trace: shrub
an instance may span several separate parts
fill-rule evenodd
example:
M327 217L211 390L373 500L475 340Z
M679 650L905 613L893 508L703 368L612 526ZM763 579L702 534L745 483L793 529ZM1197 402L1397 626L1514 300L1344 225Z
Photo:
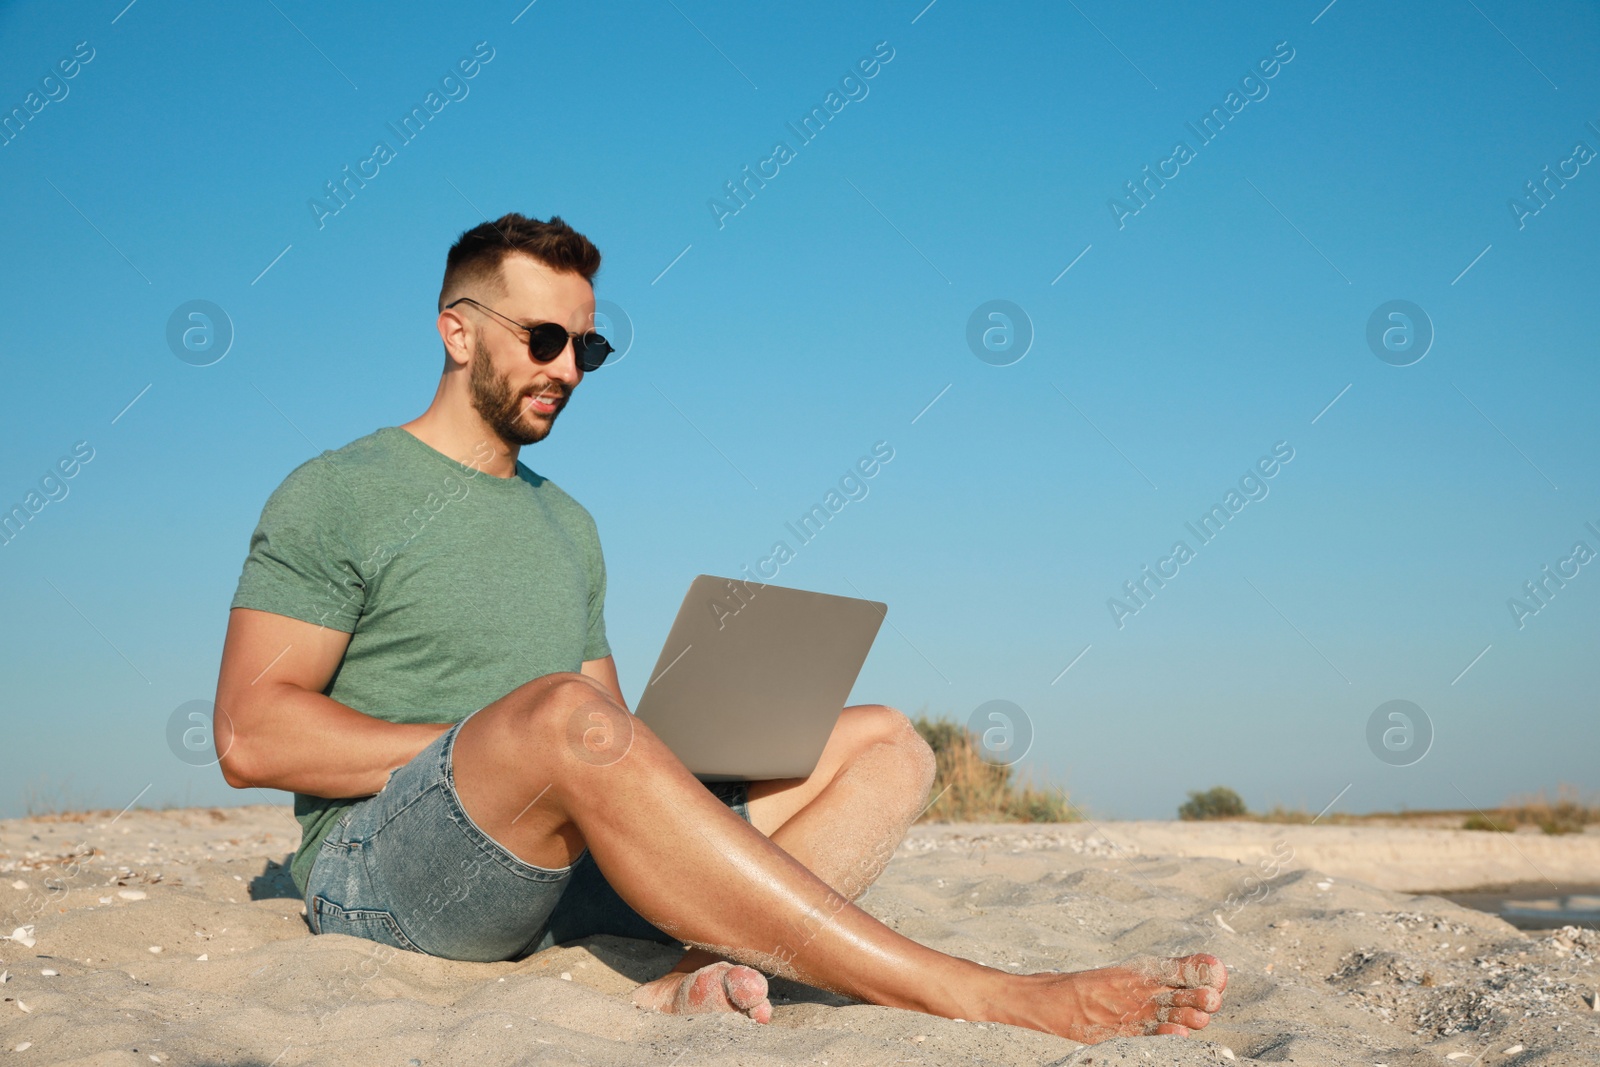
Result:
M1180 819L1192 821L1234 818L1245 816L1247 812L1245 804L1236 792L1226 786L1218 786L1206 791L1189 791L1189 800L1179 806L1178 813Z
M1014 782L1012 767L995 765L983 759L977 736L961 724L942 718L931 720L919 715L913 722L917 730L933 751L936 759L936 774L930 795L935 798L919 821L1024 822L1068 822L1080 819L1060 790L1037 788L1029 782Z

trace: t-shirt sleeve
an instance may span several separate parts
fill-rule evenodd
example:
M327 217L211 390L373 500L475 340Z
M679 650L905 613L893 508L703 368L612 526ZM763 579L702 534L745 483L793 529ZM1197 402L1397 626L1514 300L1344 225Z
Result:
M596 526L592 518L586 516L588 535L586 539L587 554L589 558L589 576L588 624L583 661L602 659L612 654L607 638L603 613L606 588L606 574L603 556Z
M231 606L271 612L349 633L354 631L365 602L365 588L357 562L359 558L350 534L350 496L334 463L318 456L292 471L266 501L253 534Z

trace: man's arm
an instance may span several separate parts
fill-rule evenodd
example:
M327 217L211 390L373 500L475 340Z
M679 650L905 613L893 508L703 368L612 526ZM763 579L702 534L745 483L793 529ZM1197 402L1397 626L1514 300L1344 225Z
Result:
M384 786L390 771L406 764L451 724L395 724L366 715L322 695L349 645L349 633L246 607L231 610L217 689L214 734L224 779L235 788L265 787L329 798L359 797L375 794Z
M613 656L608 655L602 659L583 661L581 665L581 673L605 686L611 693L616 701L623 709L631 712L622 695Z

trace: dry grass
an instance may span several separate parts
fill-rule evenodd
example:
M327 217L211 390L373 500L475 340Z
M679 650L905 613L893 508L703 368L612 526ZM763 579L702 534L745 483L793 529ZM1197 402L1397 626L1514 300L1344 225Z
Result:
M41 773L36 778L23 783L20 791L25 814L29 817L42 816L62 816L84 811L91 807L91 796L76 788L69 777L54 781Z
M1508 832L1531 826L1551 835L1582 832L1587 825L1600 823L1600 805L1585 801L1575 786L1559 786L1555 801L1549 800L1543 790L1534 796L1515 800L1494 810L1470 813L1463 825L1464 829Z
M1076 822L1079 818L1060 789L1036 787L1029 781L1013 781L1013 768L987 763L980 754L976 736L960 724L941 718L933 721L921 716L914 720L915 727L936 754L937 770L931 794L935 799L918 821L941 822Z
M1286 808L1280 804L1274 804L1267 812L1250 814L1246 817L1253 821L1305 825L1315 822L1320 825L1352 825L1360 823L1368 817L1333 811L1322 814L1320 818L1315 814L1303 808ZM1381 818L1398 818L1403 816L1382 815L1374 817Z
M170 810L186 809L192 806L190 796L193 784L186 783L181 799L168 799L156 805L145 796L150 786L133 798L133 802L125 807L106 808L101 806L100 790L96 788L85 791L76 786L70 776L55 780L42 773L35 778L21 784L20 793L25 817L51 822L80 822L115 816L127 811Z
M1346 825L1419 826L1505 832L1534 829L1553 835L1583 832L1586 826L1600 824L1600 803L1585 800L1575 786L1558 786L1554 801L1542 789L1538 794L1513 799L1498 807L1481 811L1474 809L1414 810L1360 814L1329 812L1316 821L1322 825ZM1252 821L1309 825L1316 816L1302 808L1289 809L1275 804L1269 812L1248 814L1243 817Z

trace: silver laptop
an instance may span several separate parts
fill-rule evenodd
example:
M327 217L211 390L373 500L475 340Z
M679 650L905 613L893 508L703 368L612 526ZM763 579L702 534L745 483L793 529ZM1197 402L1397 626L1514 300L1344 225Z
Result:
M690 585L647 686L636 704L636 716L653 730L692 773L704 781L804 777L813 772L887 611L884 603L701 574Z

